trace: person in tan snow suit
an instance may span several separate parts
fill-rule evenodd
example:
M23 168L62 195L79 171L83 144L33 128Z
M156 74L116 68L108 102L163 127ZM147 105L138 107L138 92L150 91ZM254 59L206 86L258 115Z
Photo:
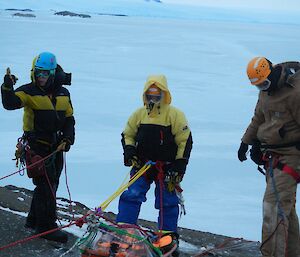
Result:
M300 62L287 62L274 65L267 59L263 57L256 57L249 62L247 69L247 73L251 83L260 90L253 118L244 135L238 151L238 157L241 162L247 159L246 155L248 150L248 146L252 145L250 152L251 159L258 165L263 165L266 172L266 187L263 202L263 218L261 252L264 257L300 257L300 249L299 226L298 219L295 206L297 185L300 181Z

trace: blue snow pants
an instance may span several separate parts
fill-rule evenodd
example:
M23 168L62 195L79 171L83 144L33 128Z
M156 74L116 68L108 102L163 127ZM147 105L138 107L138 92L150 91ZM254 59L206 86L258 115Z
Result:
M146 194L150 188L152 182L147 180L143 175L138 180L133 183L128 189L122 193L119 200L118 213L116 220L118 222L120 222L132 224L136 224L139 214L142 202L147 202ZM169 231L177 232L177 225L179 213L179 200L177 196L175 191L170 192L167 190L167 186L164 182L163 191L162 207L161 208L160 195L160 190L159 181L155 181L155 208L159 210L158 223L158 229ZM161 225L161 220L162 222L162 228Z

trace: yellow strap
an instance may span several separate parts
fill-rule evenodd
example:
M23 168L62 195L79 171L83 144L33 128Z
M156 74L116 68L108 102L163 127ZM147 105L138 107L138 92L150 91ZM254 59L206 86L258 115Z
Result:
M151 164L145 164L144 166L131 177L127 183L125 183L125 179L119 188L106 200L98 207L100 207L102 211L106 209L110 203L122 193L130 186L147 171L151 166ZM128 176L127 174L126 179Z
M48 146L52 146L52 144L44 140L37 139L36 141L42 144L44 144Z

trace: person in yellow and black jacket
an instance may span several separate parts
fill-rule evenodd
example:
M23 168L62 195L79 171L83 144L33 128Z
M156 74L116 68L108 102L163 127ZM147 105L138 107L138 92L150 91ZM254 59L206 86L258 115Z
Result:
M22 86L14 90L13 86L16 82L17 78L8 71L4 78L4 82L1 87L2 103L5 109L10 110L24 108L23 123L23 128L24 132L23 137L30 149L30 155L26 155L26 163L30 162L32 157L38 156L42 158L47 156L58 149L58 152L45 161L45 166L43 166L47 176L43 175L33 175L33 182L36 187L34 190L32 202L25 226L26 227L35 229L36 233L40 233L57 227L56 222L56 194L63 165L63 151L68 151L74 142L75 132L75 120L73 116L73 110L70 98L70 93L62 84L71 84L71 74L65 73L61 67L57 64L55 55L48 52L43 52L34 59L31 74L32 82ZM68 240L67 234L61 231L56 231L43 237L47 239L64 243Z
M178 240L177 228L177 224L179 213L179 200L174 187L170 189L169 182L172 181L178 185L181 181L185 173L192 147L192 137L191 132L184 114L178 109L170 105L171 101L171 95L167 85L167 78L163 75L154 75L147 78L143 93L143 100L144 106L136 110L130 117L122 134L122 143L124 151L124 165L129 166L135 164L140 167L150 160L157 163L161 163L162 169L157 165L153 166L147 171L146 175L141 177L121 195L119 202L119 210L116 221L122 223L136 224L140 210L141 204L146 201L146 194L149 189L152 182L154 181L156 185L155 193L156 199L154 208L159 209L158 225L160 230L167 235L171 235ZM160 169L163 173L164 184L162 188L159 183L159 175ZM132 176L138 168L134 166L131 172Z

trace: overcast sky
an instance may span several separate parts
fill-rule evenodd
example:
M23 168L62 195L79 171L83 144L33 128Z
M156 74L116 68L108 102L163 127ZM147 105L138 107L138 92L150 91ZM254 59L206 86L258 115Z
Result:
M216 7L218 6L222 7L226 6L231 8L232 7L240 8L241 7L260 9L266 9L287 10L299 10L300 8L300 1L298 0L263 0L265 1L259 0L254 0L250 1L242 0L162 0L164 3L189 4L212 6Z
M292 11L300 11L300 0L254 0L250 1L242 0L160 0L164 3L189 5L199 5L217 7L240 8L250 8L262 10L280 10L285 12L289 10ZM102 1L88 0L83 1L81 0L66 0L62 1L56 0L51 0L50 3L56 3L56 7L68 5L72 8L73 5L77 6L81 3L83 5L82 7L92 6L107 5L108 2L111 5L122 5L125 3L131 4L134 3L142 3L146 1L142 0L100 0ZM24 0L20 1L10 0L1 0L0 6L11 8L16 5L20 8L25 8L34 4L37 8L43 6L48 6L49 4L47 0L41 5L39 1ZM155 1L150 0L149 3L155 4Z

